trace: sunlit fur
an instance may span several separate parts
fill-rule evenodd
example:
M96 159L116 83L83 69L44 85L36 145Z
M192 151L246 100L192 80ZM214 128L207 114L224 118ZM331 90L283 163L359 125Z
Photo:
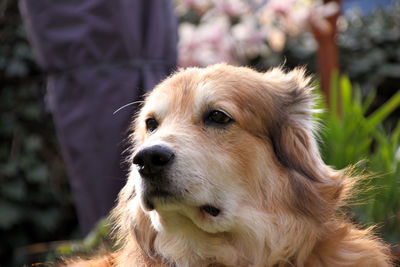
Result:
M373 235L370 229L360 230L346 219L338 210L350 196L353 184L360 178L351 174L351 170L335 170L324 164L319 153L315 136L317 127L313 119L313 96L309 78L305 77L303 69L297 69L286 73L277 67L263 74L247 68L219 64L202 69L192 68L179 71L161 83L148 96L135 122L132 140L132 156L141 149L157 144L171 148L177 157L168 171L170 183L179 198L175 200L154 200L155 210L146 210L142 202L142 178L133 164L126 186L121 191L113 216L116 226L116 231L122 247L115 260L117 266L285 266L391 266L388 247ZM205 115L211 110L223 110L234 121L221 127L205 123ZM214 217L201 211L200 206L210 204L220 209L222 213ZM151 116L159 122L158 128L150 134L146 129L145 120Z

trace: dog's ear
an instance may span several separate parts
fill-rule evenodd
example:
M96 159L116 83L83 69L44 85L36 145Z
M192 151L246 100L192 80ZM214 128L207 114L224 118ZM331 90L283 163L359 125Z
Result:
M266 74L269 81L280 81L275 85L273 84L275 91L276 108L278 111L273 127L270 127L269 132L276 155L281 164L286 167L296 171L313 181L319 181L321 178L316 170L321 163L321 159L314 136L315 124L313 118L313 103L314 97L312 93L312 88L310 84L310 78L306 77L303 69L297 69L285 74L280 69L276 69Z
M295 196L293 206L304 213L315 218L322 218L328 215L328 210L333 210L337 202L342 189L340 179L333 179L331 168L325 165L320 155L315 135L316 125L313 115L315 111L313 108L314 96L312 92L313 89L310 83L310 78L306 77L303 69L297 69L285 74L278 69L266 74L269 81L278 81L275 86L277 117L269 132L274 151L278 160L288 171L291 186Z

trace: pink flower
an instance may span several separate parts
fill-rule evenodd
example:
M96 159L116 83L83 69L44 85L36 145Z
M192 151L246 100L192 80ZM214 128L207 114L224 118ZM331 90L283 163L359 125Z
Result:
M224 62L232 64L236 64L237 62L234 58L233 44L231 36L229 32L230 26L229 22L226 17L216 17L214 20L203 23L197 26L187 23L181 24L179 28L180 39L178 47L178 60L180 66L205 66L220 62Z
M204 66L219 62L225 62L233 64L247 64L249 60L259 55L266 56L270 51L267 44L275 51L281 51L284 47L288 36L295 37L310 31L309 23L323 30L329 30L326 18L337 12L340 8L333 3L324 4L321 0L254 0L250 1L240 0L176 0L178 15L183 16L190 11L196 13L200 18L200 23L196 25L189 23L181 23L179 27L179 65L184 66ZM312 38L309 34L307 38Z
M242 62L249 58L254 58L259 55L265 56L268 52L267 47L265 43L265 36L260 30L258 23L255 16L249 15L245 15L247 16L242 16L241 21L237 24L233 26L231 31L233 37L236 50L237 53Z
M213 0L214 4L217 10L223 14L224 14L231 17L239 17L239 16L244 14L249 11L249 7L247 3L242 0Z

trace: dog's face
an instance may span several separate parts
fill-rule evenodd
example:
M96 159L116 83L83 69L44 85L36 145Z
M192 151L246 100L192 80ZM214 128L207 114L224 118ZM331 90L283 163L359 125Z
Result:
M243 224L247 224L257 217L257 213L268 214L297 212L309 216L314 216L318 209L313 202L321 196L309 191L312 184L324 178L320 176L321 163L311 132L311 96L307 81L303 77L302 71L297 70L287 74L277 70L262 74L246 68L240 68L223 65L217 65L204 69L190 69L177 73L160 84L147 98L136 121L134 140L135 146L132 160L136 168L132 170L131 176L140 205L144 212L149 215L156 230L169 232L180 231L184 226L193 225L208 233L228 232L237 231Z
M260 73L247 68L229 66L221 64L202 69L194 68L179 71L158 85L147 98L135 122L131 157L132 169L127 183L119 195L118 205L113 211L118 237L123 247L117 266L154 266L156 262L170 266L331 266L353 265L364 266L369 264L370 259L379 258L371 265L378 266L377 262L389 262L385 254L385 246L381 246L370 237L368 231L359 231L336 216L335 210L343 204L355 182L347 170L336 171L324 164L319 153L313 131L312 104L313 100L309 80L299 68L285 74L281 69L274 69L265 73ZM371 249L369 254L362 255L361 247Z
M248 128L249 124L261 124L251 110L245 110L255 99L244 99L243 90L252 90L243 86L240 81L241 77L236 77L227 73L199 73L196 69L179 75L161 84L148 98L137 121L136 136L137 146L133 161L138 167L139 174L135 178L136 189L143 209L151 214L154 225L159 229L181 226L176 220L188 220L207 232L218 232L227 231L234 226L235 216L241 208L255 202L254 198L258 193L260 183L265 181L258 181L260 168L264 169L272 161L264 155L272 154L271 148L258 136ZM267 167L270 171L274 166Z

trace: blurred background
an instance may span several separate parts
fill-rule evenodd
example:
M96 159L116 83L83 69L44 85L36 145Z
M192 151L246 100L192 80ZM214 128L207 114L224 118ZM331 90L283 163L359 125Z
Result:
M400 1L366 1L344 0L340 1L280 0L175 0L173 4L178 23L177 67L204 66L219 62L249 66L262 71L274 66L284 66L287 70L297 66L305 66L308 73L314 75L317 92L322 96L318 106L326 111L318 115L323 127L320 146L325 162L339 169L358 162L359 172L367 169L377 176L366 184L360 185L361 189L370 188L355 198L346 212L352 215L354 221L364 226L376 224L379 236L391 244L394 254L400 255L400 16ZM87 236L79 227L77 214L69 183L67 171L61 154L51 113L46 103L46 75L37 64L22 21L17 0L1 0L0 5L0 138L0 266L20 266L37 262L52 261L60 254L80 253L97 246L108 246L107 235L109 229L106 223L100 223L96 230ZM133 100L127 99L125 104Z

